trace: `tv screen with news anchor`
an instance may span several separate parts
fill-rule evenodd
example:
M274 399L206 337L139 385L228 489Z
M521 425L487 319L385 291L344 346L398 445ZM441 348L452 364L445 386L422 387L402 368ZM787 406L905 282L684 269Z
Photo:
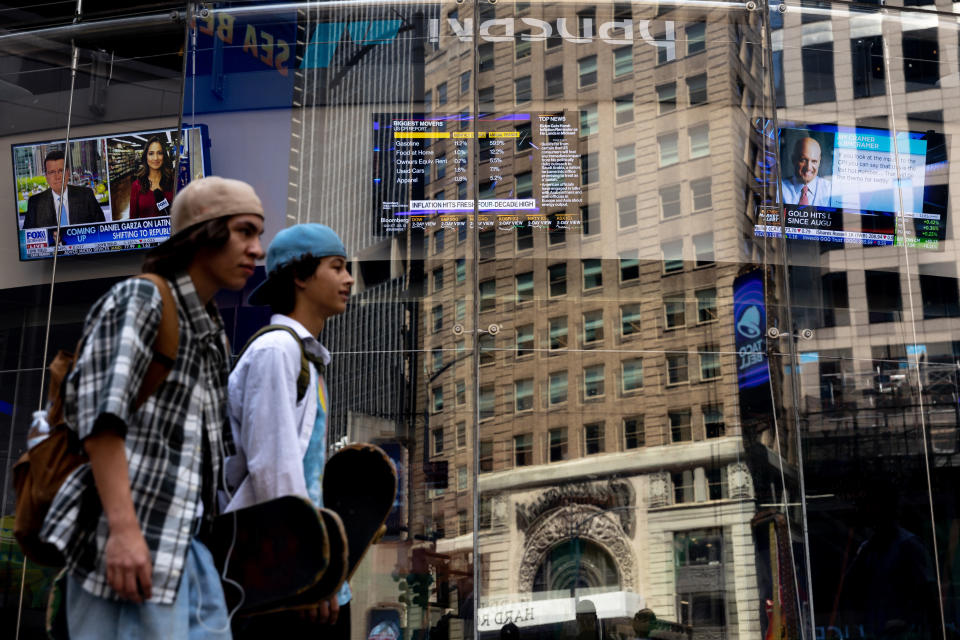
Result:
M68 146L63 140L12 145L16 220L19 242L19 256L21 261L51 258L57 251L61 257L151 248L163 242L170 236L170 207L178 190L191 181L209 174L208 138L204 126L184 128L179 135L177 128L140 131L71 139Z

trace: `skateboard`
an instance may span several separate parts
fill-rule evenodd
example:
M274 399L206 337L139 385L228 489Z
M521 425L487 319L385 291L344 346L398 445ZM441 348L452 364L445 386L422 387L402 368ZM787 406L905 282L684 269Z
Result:
M327 462L324 469L323 486L324 505L336 513L344 523L348 549L346 579L350 579L371 545L376 543L386 531L386 520L393 506L397 490L397 472L392 460L381 448L371 444L352 444L339 449Z
M254 611L268 611L284 608L283 604L312 590L318 584L325 583L324 578L332 567L342 573L345 555L342 527L334 514L321 514L308 499L295 496L285 496L214 517L209 532L201 538L211 552L222 580L228 612L236 609L239 616ZM331 556L331 548L340 550L339 557ZM322 599L324 594L315 594L313 602ZM337 584L325 596L332 595Z

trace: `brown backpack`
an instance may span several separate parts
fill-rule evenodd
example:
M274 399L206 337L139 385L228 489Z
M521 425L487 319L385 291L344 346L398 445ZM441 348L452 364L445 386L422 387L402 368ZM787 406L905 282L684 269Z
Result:
M14 534L24 554L31 560L39 564L57 567L65 565L65 560L56 546L40 541L39 534L49 508L60 487L69 475L87 459L75 431L66 426L63 414L63 384L74 365L75 355L61 349L49 364L50 380L48 395L50 405L47 415L50 433L46 439L24 453L17 461L12 470L16 498ZM134 405L134 410L138 409L157 389L169 373L175 361L179 344L179 327L176 304L167 281L156 274L144 274L137 277L149 280L157 286L162 298L162 310L159 328L153 345L154 357L147 369ZM80 338L75 353L79 354L84 339Z

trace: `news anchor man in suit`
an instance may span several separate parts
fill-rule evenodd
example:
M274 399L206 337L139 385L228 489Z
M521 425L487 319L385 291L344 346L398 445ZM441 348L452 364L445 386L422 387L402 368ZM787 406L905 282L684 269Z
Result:
M830 207L832 187L829 179L819 177L819 171L822 157L820 144L812 138L807 137L796 140L791 156L791 161L796 173L782 184L784 203L802 206L821 206Z
M57 215L60 211L61 190L67 197L61 216L61 225L98 223L105 221L103 211L92 190L86 187L69 185L63 191L64 169L65 160L63 151L55 150L47 154L44 161L45 175L49 188L29 198L23 228L57 227Z

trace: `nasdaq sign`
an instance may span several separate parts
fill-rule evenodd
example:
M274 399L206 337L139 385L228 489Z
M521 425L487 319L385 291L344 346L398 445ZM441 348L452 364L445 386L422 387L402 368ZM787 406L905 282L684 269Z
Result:
M584 19L582 35L573 34L567 26L565 18L557 18L556 24L536 18L524 17L518 19L508 18L484 20L477 29L480 39L489 42L510 42L519 37L522 41L539 42L558 36L568 42L576 44L599 41L612 45L632 44L636 37L650 45L663 49L664 61L676 59L675 26L674 21L662 21L662 38L655 38L650 31L651 20L618 20L601 23L594 29L593 19ZM382 45L395 41L403 23L401 19L321 23L315 26L300 68L328 68L340 43L347 41L364 46ZM454 36L462 42L472 41L474 36L474 23L472 17L461 21L451 18L443 22L438 17L427 20L427 41L439 44L443 24L450 28L443 36ZM524 30L518 33L517 21Z

